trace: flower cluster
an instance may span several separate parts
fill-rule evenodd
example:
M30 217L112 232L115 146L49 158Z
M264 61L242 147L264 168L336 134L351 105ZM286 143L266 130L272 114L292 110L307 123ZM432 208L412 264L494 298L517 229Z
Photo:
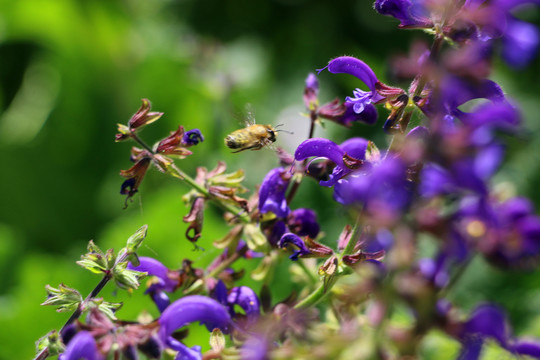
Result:
M38 360L57 354L62 360L120 358L137 359L139 353L155 360L173 354L177 360L224 359L280 359L319 358L392 359L421 358L434 333L454 346L457 359L478 360L487 342L503 353L540 359L540 340L514 335L505 309L493 299L471 304L451 295L473 261L482 261L502 271L534 270L540 266L540 220L530 199L499 190L495 176L506 158L505 138L522 132L521 114L516 104L489 75L497 50L512 67L524 67L532 60L539 42L538 29L515 16L522 5L539 3L532 0L375 0L374 9L380 14L397 18L399 28L420 29L433 35L432 47L415 46L406 65L389 72L412 80L407 89L385 84L366 62L351 56L336 57L319 70L319 76L352 75L360 83L341 99L319 105L319 80L313 72L306 78L303 99L310 121L309 136L290 155L282 149L275 151L280 164L267 172L259 188L246 200L243 169L226 174L227 165L221 161L212 171L200 166L194 179L178 168L173 159L193 155L188 148L204 141L199 130L184 131L182 126L151 148L140 139L139 130L164 114L151 111L148 99L126 125L120 125L116 141L133 140L142 148L132 148L133 167L120 173L126 178L121 193L133 197L150 165L192 187L183 198L190 210L182 219L187 223L186 238L193 243L205 241L204 210L208 203L221 210L230 229L223 238L211 241L220 250L206 268L199 259L179 258L180 267L172 270L155 258L136 255L147 228L133 236L117 256L112 250L103 252L92 242L79 264L104 278L86 299L78 291L61 284L57 289L47 285L48 298L43 305L58 305L58 311L73 311L72 317L60 331L50 333L40 341ZM142 316L136 321L124 321L116 318L120 304L106 302L96 295L112 279L119 287L134 292L143 276L148 276L146 291L158 309L155 314ZM347 222L337 239L324 233L330 221L303 204L297 190L312 177L319 192L332 192L331 208ZM387 114L380 131L388 137L388 145L366 138L346 135L349 128L376 124L380 114ZM209 345L186 346L187 325L198 322L209 330ZM314 127L329 119L343 126L342 141L313 136Z

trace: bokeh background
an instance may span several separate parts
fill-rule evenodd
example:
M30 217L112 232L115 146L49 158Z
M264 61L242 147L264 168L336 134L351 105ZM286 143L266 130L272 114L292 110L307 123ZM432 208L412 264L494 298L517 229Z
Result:
M195 266L205 266L217 253L210 245L228 230L217 210L208 206L201 245L206 251L195 252L184 236L186 225L181 220L188 210L181 200L188 187L151 170L130 206L124 210L119 170L130 168L129 156L130 144L113 142L117 123L125 123L139 106L141 97L150 98L154 110L165 112L163 118L143 131L143 137L151 144L182 124L188 129L199 127L207 140L193 149L195 154L179 164L184 171L193 175L197 166L214 167L219 159L227 162L229 170L246 169L246 182L252 189L277 162L271 150L233 154L222 144L226 134L242 126L246 103L250 103L258 123L280 124L294 135L281 133L277 144L292 152L308 134L308 120L301 115L303 83L308 73L325 65L331 58L346 54L364 59L384 81L388 81L388 58L398 53L406 53L413 39L430 39L423 32L397 31L395 20L375 14L369 0L97 0L0 0L0 151L2 162L0 183L0 359L25 359L34 356L34 342L53 328L59 328L69 316L39 305L45 298L44 286L64 283L86 294L100 280L75 264L91 238L102 248L122 248L126 239L142 225L149 224L149 235L140 254L155 257L171 268L178 268L185 256L195 260ZM520 194L530 196L540 210L540 68L538 59L528 69L515 71L498 62L493 76L524 109L525 131L520 138L510 139L507 163L496 178ZM477 302L491 299L507 307L516 332L527 332L540 336L540 273L501 272L476 259L450 297L468 310ZM326 243L333 244L349 215L331 202L331 191L306 180L292 206L317 208ZM348 130L329 123L317 133L338 142L350 136L367 136L383 148L387 141L379 125L370 127L359 124ZM145 308L154 309L141 290L131 295L109 286L103 294L110 301L127 301L118 315L124 319L133 319ZM334 76L322 73L320 78L322 102L348 95L358 83L351 76ZM434 337L432 348L426 348L425 358L452 358L458 346ZM539 23L540 12L534 9L523 14L527 20ZM291 290L285 286L277 297L284 296ZM277 273L278 279L289 274Z

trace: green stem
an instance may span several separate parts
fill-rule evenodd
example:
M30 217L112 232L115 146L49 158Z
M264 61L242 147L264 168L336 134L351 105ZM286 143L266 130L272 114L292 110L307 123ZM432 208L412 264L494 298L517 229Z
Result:
M297 304L296 304L294 308L299 309L306 308L312 305L316 304L322 300L327 296L334 285L337 281L338 277L350 274L347 267L343 272L339 274L335 274L325 285L324 281L310 294L305 298ZM361 213L357 216L357 220L352 231L349 241L344 249L340 255L340 259L345 255L352 254L356 245L358 241L361 226L359 225L361 221ZM312 275L309 271L305 271L308 273Z
M248 214L246 214L244 210L223 201L214 197L205 187L199 184L191 177L185 173L173 163L167 169L168 173L173 176L183 181L200 193L207 199L216 200L213 202L224 210L233 213L237 217L244 223L250 223L251 220ZM136 134L132 134L132 139L152 154L152 157L156 153L140 138Z
M241 257L241 254L237 252L233 253L233 254L218 265L204 277L209 278L217 277L223 270L227 268L231 265L237 260ZM204 284L204 280L199 280L189 287L184 293L185 296L191 294L196 293L202 288Z
M325 298L329 294L332 287L335 282L335 280L325 286L324 282L320 284L318 288L300 302L293 307L296 309L304 309L316 304Z
M296 263L304 272L308 277L311 281L313 283L317 283L319 279L313 274L313 272L308 269L305 263L300 259Z
M224 210L230 212L240 219L243 223L247 224L251 222L251 218L249 216L244 210L237 207L229 203L220 200L216 198L205 188L196 182L195 180L185 173L174 164L171 164L168 169L170 174L175 177L185 182L197 191L201 193L204 197L208 199L215 200L214 203L215 204Z
M83 313L87 303L97 296L109 281L113 278L112 273L113 275L112 269L107 271L103 277L97 285L79 305L62 327L59 332L60 334L68 326L72 323L76 321ZM33 360L44 360L50 355L48 347L45 347ZM121 255L117 258L113 267L125 261L130 254L127 250L126 252Z

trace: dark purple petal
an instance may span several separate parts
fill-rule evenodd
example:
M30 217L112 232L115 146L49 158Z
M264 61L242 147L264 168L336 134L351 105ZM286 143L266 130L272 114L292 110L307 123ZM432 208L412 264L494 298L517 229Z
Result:
M152 291L151 294L152 299L155 304L160 312L161 313L169 306L170 302L170 300L168 296L165 292L157 290L158 291Z
M526 198L521 197L517 197L508 200L501 205L498 210L499 214L504 218L512 222L517 221L524 218L529 215L534 213L534 209L532 204L530 200Z
M240 306L244 311L249 322L253 322L259 317L260 313L260 302L258 297L254 291L250 288L246 286L240 286L232 289L227 298L228 303L230 304L234 312L234 305Z
M329 140L322 138L313 138L305 141L299 145L295 152L295 160L300 161L313 156L327 158L334 162L338 166L344 167L343 158L345 152L335 143Z
M365 138L355 137L347 140L340 144L339 147L348 155L356 159L360 160L364 160L365 158L368 142Z
M172 349L177 351L177 356L176 354L175 360L202 360L201 347L197 345L193 346L190 348L185 345L179 341L171 337L169 337L167 345Z
M422 196L429 197L451 193L456 190L456 185L448 171L448 170L436 164L426 164L421 173L421 180L419 190Z
M268 172L261 185L259 193L259 211L262 213L272 212L281 218L285 218L289 212L289 208L285 196L289 181L284 179L285 170L282 168L276 168Z
M482 338L492 338L496 340L505 348L509 335L509 331L505 315L500 309L492 305L479 305L471 315L468 321L464 325L462 335L463 339L472 336L478 336Z
M408 11L412 4L410 0L375 0L374 7L376 11L383 15L391 16L401 21L402 25L407 25L413 23L413 22L409 15Z
M478 177L487 181L497 170L503 159L504 155L504 146L497 144L492 144L481 149L476 156L474 161L474 165L475 173Z
M177 286L178 282L168 277L169 270L167 267L157 260L149 257L139 257L140 265L135 267L133 264L129 263L127 269L134 270L147 273L151 276L156 276L160 281L159 285L158 287L168 292L173 292Z
M279 220L274 223L269 231L269 235L267 235L268 242L273 246L277 246L278 243L282 236L287 230L286 225L284 221Z
M463 340L463 347L457 359L458 360L479 360L482 348L484 342L482 338L475 337L471 337Z
M313 73L309 73L305 81L305 86L306 90L308 89L313 92L317 95L319 90L319 83L317 78L315 74Z
M196 145L200 142L204 142L204 138L202 134L199 129L194 129L187 131L183 136L183 143L184 143L191 146L192 145Z
M374 164L371 168L367 167L363 170L364 167L354 172L346 178L339 180L335 186L334 191L334 199L339 202L345 205L355 204L364 204L368 209L394 212L403 210L408 204L411 196L406 176L406 168L402 161L396 158L388 158L378 163Z
M505 101L504 93L498 84L490 80L485 79L476 81L470 81L454 76L448 76L443 82L442 86L443 92L442 96L445 102L449 114L457 116L461 115L462 112L458 110L458 107L473 99L487 99L493 101Z
M354 103L346 102L345 101L344 105L346 109L345 113L337 119L337 122L345 126L349 127L354 122L361 122L366 124L371 125L375 124L378 118L378 113L376 107L372 104L366 104L362 112L357 114L354 110Z
M430 23L426 9L420 4L416 4L409 0L376 0L374 4L375 10L381 14L394 17L400 21L402 26L428 26Z
M228 304L227 299L228 293L227 288L223 281L220 278L217 283L213 290L213 296L211 296L217 300L217 301L223 305L227 305Z
M328 71L334 74L343 73L349 74L355 76L367 85L369 89L373 92L375 91L375 85L378 81L377 77L371 68L366 64L362 61L356 58L348 56L342 56L344 57L339 57L332 60L329 63L326 67L320 70L328 69Z
M177 300L164 310L158 321L160 326L158 334L162 344L180 352L176 359L195 359L200 360L201 356L199 346L195 346L190 349L170 335L178 329L189 324L197 321L206 326L209 331L218 328L224 332L228 332L231 324L231 319L227 310L223 305L212 299L204 296L196 295L190 295Z
M508 131L514 131L520 123L521 119L520 113L516 107L506 101L502 101L500 102L489 103L481 105L474 109L474 111L461 117L461 119L469 128L476 129L486 127Z
M313 210L305 208L301 208L295 210L290 213L287 220L287 224L291 231L300 236L308 236L313 239L317 238L320 228L317 219L316 214Z
M467 189L479 194L486 194L488 190L487 185L484 179L476 172L474 159L469 158L465 158L457 161L452 164L451 168L451 172L453 176L454 181L457 186Z
M503 42L502 57L507 63L515 68L522 68L529 64L533 60L537 53L540 40L540 36L538 30L534 25L514 19L509 19L506 32L503 38Z
M103 358L99 352L97 348L96 342L93 336L89 332L85 331L81 331L73 337L67 346L65 352L60 356L61 360L98 360Z
M291 244L295 245L299 249L294 251L294 252L289 258L294 261L298 260L298 257L308 255L311 253L301 238L294 234L290 233L286 233L280 240L278 244L279 248L284 248Z
M530 356L535 358L540 359L540 344L537 339L536 341L530 340L519 340L510 346L508 349L510 351L517 354Z

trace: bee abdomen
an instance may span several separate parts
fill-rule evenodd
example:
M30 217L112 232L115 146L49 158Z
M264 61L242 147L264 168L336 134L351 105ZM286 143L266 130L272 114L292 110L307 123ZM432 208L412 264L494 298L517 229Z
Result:
M241 147L242 147L242 141L238 141L241 140L237 135L237 137L231 136L233 135L229 135L225 138L225 142L226 146L232 149L237 149Z

